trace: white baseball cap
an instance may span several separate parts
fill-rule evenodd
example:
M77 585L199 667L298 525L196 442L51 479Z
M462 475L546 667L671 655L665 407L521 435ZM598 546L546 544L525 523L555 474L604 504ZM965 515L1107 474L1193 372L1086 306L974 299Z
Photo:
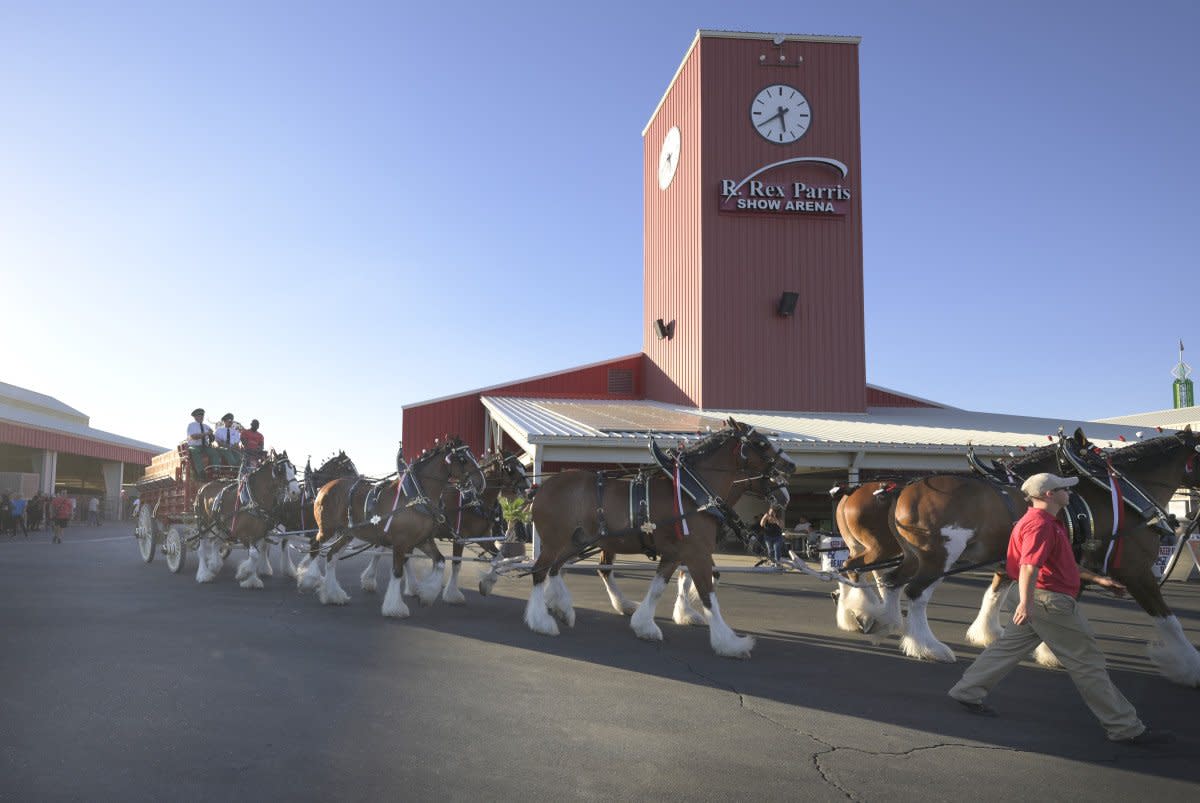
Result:
M1063 488L1071 488L1079 483L1079 477L1063 477L1050 473L1043 472L1029 477L1021 486L1021 490L1029 498L1039 498L1048 492Z

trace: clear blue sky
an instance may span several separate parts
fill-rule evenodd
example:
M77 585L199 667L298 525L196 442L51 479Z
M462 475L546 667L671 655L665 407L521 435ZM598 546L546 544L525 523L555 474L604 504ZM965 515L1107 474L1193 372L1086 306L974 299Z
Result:
M698 28L860 36L868 381L969 409L1090 419L1168 407L1178 339L1200 352L1194 305L1200 177L1196 146L1200 81L1200 3L716 2L686 3L24 3L0 2L0 246L4 381L46 393L92 415L92 425L163 445L180 439L193 406L261 419L269 443L317 459L343 447L368 471L387 472L401 429L400 405L627 354L641 350L641 132Z

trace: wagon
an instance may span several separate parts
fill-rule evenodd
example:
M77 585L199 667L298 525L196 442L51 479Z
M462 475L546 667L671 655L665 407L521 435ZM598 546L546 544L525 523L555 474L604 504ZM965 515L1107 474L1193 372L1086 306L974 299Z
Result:
M183 443L174 449L154 457L144 476L135 485L141 502L134 530L142 560L148 564L153 560L156 550L161 551L171 572L178 573L182 570L190 542L194 544L198 534L193 504L200 488L208 481L218 479L235 480L239 469L235 466L207 466L202 478L194 470L187 444Z

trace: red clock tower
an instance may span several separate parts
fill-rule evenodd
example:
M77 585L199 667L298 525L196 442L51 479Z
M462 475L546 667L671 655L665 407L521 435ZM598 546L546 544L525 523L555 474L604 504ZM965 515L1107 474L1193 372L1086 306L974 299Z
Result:
M864 335L858 63L857 37L796 36L700 31L644 131L644 351L647 357L644 394L649 398L715 409L854 412L866 410Z

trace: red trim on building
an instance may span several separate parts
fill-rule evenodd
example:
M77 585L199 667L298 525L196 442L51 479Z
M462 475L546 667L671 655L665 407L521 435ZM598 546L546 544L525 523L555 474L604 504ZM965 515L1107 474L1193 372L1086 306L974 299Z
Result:
M129 463L139 465L149 465L154 452L111 444L82 437L4 422L0 422L0 442L24 447L77 455L111 461Z

